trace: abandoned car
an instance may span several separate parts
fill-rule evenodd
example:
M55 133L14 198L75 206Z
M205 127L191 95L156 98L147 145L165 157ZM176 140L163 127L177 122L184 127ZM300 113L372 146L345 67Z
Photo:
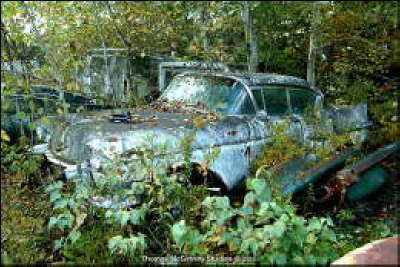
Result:
M10 95L5 96L2 102L3 108L1 115L1 128L5 130L11 137L11 140L15 140L26 133L30 133L29 123L34 120L38 119L38 114L48 114L46 115L57 114L57 109L66 109L70 112L75 112L79 109L90 110L96 110L107 108L106 106L95 105L92 99L78 94L56 89L46 85L32 85L29 93L19 90ZM18 119L17 113L23 113L27 115L22 119Z
M307 146L329 145L317 138L316 129L321 128L330 134L345 132L352 132L354 143L360 145L367 140L367 128L370 124L367 115L367 104L362 104L346 109L326 109L323 105L323 95L319 89L311 87L305 80L295 77L275 74L257 73L236 73L188 71L175 76L157 101L145 107L132 109L76 113L50 117L48 125L38 125L38 135L47 143L36 146L36 150L45 153L49 161L64 167L66 179L70 179L77 175L88 175L95 181L104 177L102 166L116 158L122 159L119 167L126 182L141 181L146 178L145 172L140 169L150 161L150 166L177 166L184 161L183 140L190 140L190 161L193 166L206 166L208 172L213 174L228 191L241 184L248 173L250 165L265 144L269 142L273 126L284 121L288 122L287 134ZM305 114L310 107L318 116L318 122L314 124L305 120ZM218 150L213 159L209 158L213 150ZM160 152L149 153L156 150Z

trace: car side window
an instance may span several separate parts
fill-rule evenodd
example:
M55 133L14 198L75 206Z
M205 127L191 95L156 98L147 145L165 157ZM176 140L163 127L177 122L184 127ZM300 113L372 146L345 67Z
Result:
M308 90L297 88L289 88L290 101L292 109L292 112L296 114L304 114L308 108L310 108L314 107L316 99L316 94Z
M285 87L269 86L265 86L265 87L254 89L253 92L254 97L259 108L264 110L270 115L283 115L289 112L288 100L286 91Z

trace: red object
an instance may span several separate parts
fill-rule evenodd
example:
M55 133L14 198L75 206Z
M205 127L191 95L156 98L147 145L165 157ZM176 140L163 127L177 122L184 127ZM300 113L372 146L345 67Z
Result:
M382 264L394 266L399 266L398 250L399 251L400 238L396 237L391 237L385 239L379 240L369 243L346 254L342 257L332 263L332 266L339 265L370 265L382 265Z
M383 211L378 211L377 214L377 216L381 217L385 217L389 214L387 212Z

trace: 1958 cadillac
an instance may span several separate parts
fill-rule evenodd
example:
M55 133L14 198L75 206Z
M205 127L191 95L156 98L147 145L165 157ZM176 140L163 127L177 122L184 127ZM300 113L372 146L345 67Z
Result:
M38 135L48 143L36 147L34 151L40 151L46 154L48 160L65 168L65 174L68 179L80 174L88 175L96 180L104 177L101 166L117 157L123 159L120 168L125 180L133 182L147 179L139 166L144 153L168 144L162 153L154 153L150 163L155 166L159 164L178 166L183 160L182 141L190 136L191 157L190 161L194 167L205 162L212 149L218 149L215 159L208 164L207 168L226 190L231 190L240 184L248 174L250 165L265 144L271 140L268 136L272 134L272 125L289 120L287 134L307 146L319 146L328 144L316 138L316 130L322 127L324 131L331 134L351 132L355 144L361 145L367 138L367 127L371 124L368 120L366 103L345 109L325 108L323 104L323 95L319 89L311 87L305 80L295 77L275 74L255 73L225 73L190 71L175 76L158 100L146 107L131 109L68 114L61 116L49 117L50 124L38 126ZM305 113L310 107L318 114L318 123L310 124L305 118Z

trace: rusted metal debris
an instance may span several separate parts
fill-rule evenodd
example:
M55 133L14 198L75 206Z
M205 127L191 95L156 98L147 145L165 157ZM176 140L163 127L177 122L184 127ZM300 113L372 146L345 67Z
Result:
M310 154L287 160L280 164L270 169L270 170L274 176L278 177L278 181L282 184L282 189L284 194L292 194L300 192L306 189L309 184L313 184L328 176L344 167L347 159L361 152L357 150L348 150L336 155L330 159L316 164L319 160L314 155Z
M385 176L385 171L383 171L382 167L377 168L375 166L380 164L381 160L382 161L394 153L400 150L400 142L395 142L370 154L362 159L358 161L346 168L336 173L336 175L330 179L324 187L326 194L323 198L319 199L319 202L323 202L332 197L336 195L340 196L339 205L340 206L344 203L347 190L351 186L360 183L365 176L369 175L368 170L369 172L376 171L380 171L377 175L376 179ZM374 188L366 188L365 192L366 191L373 191ZM371 185L366 185L366 187L371 187ZM363 194L360 192L356 194ZM382 183L378 183L377 186ZM361 196L356 199L363 197Z
M346 175L337 176L334 178L329 180L325 186L323 187L326 191L326 195L322 198L317 201L320 202L324 202L335 195L340 195L339 206L342 206L344 202L347 187L359 181L357 177L356 180L353 176L347 175L348 173L344 174Z
M350 175L354 176L354 177L367 170L373 166L377 163L385 159L400 149L400 142L395 142L378 150L372 153L366 157L357 162L353 164L349 167L342 171L344 176L349 176ZM338 173L339 177L342 173Z

